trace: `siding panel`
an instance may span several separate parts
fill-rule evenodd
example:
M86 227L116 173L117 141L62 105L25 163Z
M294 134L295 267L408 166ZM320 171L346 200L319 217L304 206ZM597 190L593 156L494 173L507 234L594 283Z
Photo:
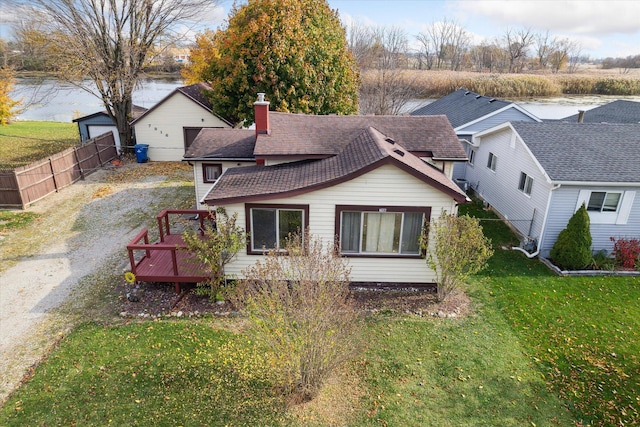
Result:
M151 161L181 161L184 154L184 138L183 127L228 127L228 125L202 107L179 92L175 92L171 97L144 116L135 125L136 143L149 145L148 156Z
M333 241L336 233L335 226L335 206L343 204L350 205L427 206L432 207L431 218L436 218L444 211L455 212L457 207L451 198L391 165L386 165L353 180L328 188L286 199L269 200L268 203L309 204L309 231L326 242ZM435 281L435 276L428 268L424 259L351 258L347 259L352 269L351 280L356 282L421 283L431 283ZM234 262L228 265L226 271L228 275L239 277L244 269L256 261L260 257L247 255L243 251ZM238 212L240 225L245 223L244 204L226 205L228 213Z

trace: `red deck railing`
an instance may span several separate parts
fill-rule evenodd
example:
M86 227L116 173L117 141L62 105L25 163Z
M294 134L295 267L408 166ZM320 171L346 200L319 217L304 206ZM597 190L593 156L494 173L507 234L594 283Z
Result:
M131 268L131 272L135 275L136 281L174 283L178 292L180 291L180 283L198 283L208 279L204 265L197 260L194 255L185 250L186 246L183 241L181 233L171 233L170 215L193 215L198 217L200 233L204 236L205 221L213 221L215 218L214 214L203 210L164 210L157 216L160 239L159 243L149 244L148 229L141 230L130 242L127 246ZM136 255L140 255L144 251L143 257L136 261Z

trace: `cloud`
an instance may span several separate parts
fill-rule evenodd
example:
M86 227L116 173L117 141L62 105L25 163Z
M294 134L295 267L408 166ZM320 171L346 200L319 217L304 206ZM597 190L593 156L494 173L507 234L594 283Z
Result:
M539 29L546 29L551 31L594 36L635 33L640 31L640 1L623 1L553 0L524 1L516 0L512 1L500 0L482 0L470 1L466 0L454 2L451 6L455 8L456 13L464 13L468 16L474 16L478 19L488 19L499 25L510 26L517 25Z

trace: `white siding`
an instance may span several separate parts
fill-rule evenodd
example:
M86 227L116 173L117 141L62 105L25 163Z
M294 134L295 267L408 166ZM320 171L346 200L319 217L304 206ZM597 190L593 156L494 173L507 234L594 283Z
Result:
M472 187L480 197L488 203L515 227L522 236L527 236L539 240L541 235L544 217L551 187L542 172L519 138L513 139L513 135L511 128L506 128L502 131L483 136L475 156L474 165L468 165L466 177ZM521 171L533 178L532 193L528 196L518 189ZM493 153L497 158L495 173L487 167L489 153Z
M149 145L148 156L151 161L181 161L184 154L184 127L229 127L226 123L180 92L176 92L139 120L135 125L136 143Z
M199 203L207 194L215 183L205 183L202 167L203 163L212 164L222 164L222 174L229 168L255 165L255 162L220 161L210 160L212 161L197 161L193 162L193 168L195 188L196 205L198 209L206 209L208 205Z
M265 203L286 204L309 204L309 217L308 221L310 232L325 242L333 242L336 233L335 226L335 205L427 206L432 208L431 213L432 219L437 217L444 211L455 212L457 208L453 199L410 175L391 165L386 165L350 181L328 188L290 198L264 201ZM351 266L351 280L355 282L398 283L431 283L435 281L434 273L428 268L424 259L363 258L346 258ZM240 277L243 269L252 264L261 257L241 252L236 260L227 266L226 273L230 276ZM239 224L245 224L245 211L244 204L226 205L227 213L239 212Z
M603 249L612 252L613 244L609 238L640 238L640 201L638 195L640 195L640 187L595 187L573 186L562 186L558 189L554 190L541 249L541 256L548 257L559 233L566 227L571 216L575 213L581 191L587 190L592 191L617 191L625 193L630 192L636 192L625 224L619 224L613 223L609 224L592 221L590 228L592 237L592 251L596 252Z

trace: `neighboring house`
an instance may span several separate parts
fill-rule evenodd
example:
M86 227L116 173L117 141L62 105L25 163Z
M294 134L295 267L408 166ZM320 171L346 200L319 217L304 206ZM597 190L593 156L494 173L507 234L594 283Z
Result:
M462 88L443 97L412 112L412 116L445 114L463 144L470 163L474 161L475 149L470 143L473 135L479 132L509 121L541 122L541 120L515 103L484 96ZM454 170L453 177L458 182L465 182L467 168L464 163L459 163Z
M521 236L533 240L542 256L547 257L561 230L565 228L570 218L582 203L586 204L591 221L592 251L612 250L613 244L609 237L640 237L640 124L616 124L564 123L555 121L540 123L507 123L475 134L473 140L477 152L467 174L470 185L481 198L489 204L517 230Z
M114 137L118 151L121 152L121 144L117 127L114 121L111 119L106 111L102 111L74 119L73 122L78 124L79 131L81 142L85 141L111 131L113 132ZM131 113L132 120L134 120L142 115L147 109L139 106L133 105Z
M606 104L559 120L563 122L602 123L640 123L640 102L629 101L625 100L617 100Z
M250 235L247 247L226 269L226 275L237 276L263 256L265 249L280 249L288 233L308 229L310 233L328 243L338 239L341 254L349 260L352 283L402 283L408 285L433 283L436 277L424 260L420 239L429 222L445 212L456 213L458 204L469 200L450 178L454 162L466 160L466 155L445 116L320 116L269 112L269 103L260 98L256 105L256 125L252 136L245 130L210 129L207 136L201 134L188 153L194 161L195 176L200 175L205 158L196 154L196 144L210 145L212 149L197 147L199 153L218 152L220 161L234 157L234 144L245 157L253 139L253 154L256 164L252 166L226 168L204 197L203 202L212 207L224 207L228 214L238 213L238 220Z
M149 144L147 155L151 161L180 161L200 130L204 128L228 128L232 125L222 118L214 114L212 104L203 93L210 87L203 83L177 88L138 118L131 123L135 128L137 144Z

